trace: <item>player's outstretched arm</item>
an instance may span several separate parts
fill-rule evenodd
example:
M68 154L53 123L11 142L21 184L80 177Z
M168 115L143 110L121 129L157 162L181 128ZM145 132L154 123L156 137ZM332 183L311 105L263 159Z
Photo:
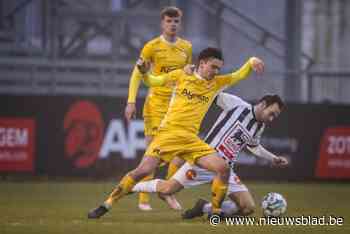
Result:
M145 74L144 73L143 79L144 83L148 86L151 87L155 87L164 86L168 80L168 76L166 75L153 75L149 73Z
M264 64L261 59L260 59L256 57L251 57L241 68L231 74L232 79L231 80L230 85L234 85L236 83L248 77L253 70L259 74L262 74L264 70Z
M167 80L168 80L168 76L166 75L155 75L151 74L150 69L150 63L146 61L141 58L139 58L136 64L136 66L139 72L140 73L145 84L150 87L164 86Z
M286 158L278 156L274 154L266 149L260 144L254 147L247 146L247 149L255 155L255 156L266 159L270 161L271 161L274 166L284 166L288 164L288 160Z
M248 77L253 70L259 74L262 74L264 70L264 64L262 60L256 57L251 57L246 63L237 70L229 74L217 76L220 80L221 77L224 81L225 85L231 86L234 85L244 79Z

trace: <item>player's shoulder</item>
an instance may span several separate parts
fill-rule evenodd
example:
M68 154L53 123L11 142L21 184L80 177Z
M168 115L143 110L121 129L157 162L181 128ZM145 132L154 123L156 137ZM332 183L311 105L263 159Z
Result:
M251 105L251 104L239 97L233 94L225 92L222 92L218 95L227 102L231 104L231 105L240 106L250 107Z
M161 42L161 40L160 36L158 36L150 40L145 43L144 47L154 47L158 46Z
M186 48L190 48L192 47L192 43L189 41L185 39L178 37L178 44L183 47Z

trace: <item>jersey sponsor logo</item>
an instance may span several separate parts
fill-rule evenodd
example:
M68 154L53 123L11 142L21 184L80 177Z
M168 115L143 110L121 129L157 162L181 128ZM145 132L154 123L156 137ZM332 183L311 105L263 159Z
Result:
M236 123L224 137L221 141L217 148L220 151L227 157L231 160L236 160L236 157L239 152L244 148L249 141L250 137L248 132L246 132L244 128L240 123Z
M190 100L194 99L198 99L200 102L207 103L209 102L209 97L202 95L196 94L185 88L181 93L182 95L186 97Z
M230 160L235 160L236 158L236 157L235 153L230 150L226 147L225 146L224 144L220 144L217 148L220 152L224 154L226 158L228 158Z
M66 114L64 119L65 149L65 157L74 168L86 168L91 166L97 160L100 147L102 146L104 123L100 112L98 108L94 103L87 101L78 101L71 106Z
M175 70L181 68L178 66L162 66L160 70L161 73L168 73Z

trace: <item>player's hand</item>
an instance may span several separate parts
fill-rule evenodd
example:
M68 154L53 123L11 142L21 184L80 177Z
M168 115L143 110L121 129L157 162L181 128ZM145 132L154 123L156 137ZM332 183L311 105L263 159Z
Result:
M124 114L126 119L128 123L132 120L131 119L136 117L136 107L135 103L128 103L125 109Z
M264 71L265 66L263 61L260 59L256 57L252 57L250 60L250 65L251 63L252 68L257 74L261 75Z
M150 70L150 64L149 62L144 60L141 58L139 58L136 63L136 65L140 73L145 74Z
M283 167L289 164L288 160L284 157L279 156L279 157L274 158L272 162L273 167L274 166Z
M193 64L187 64L183 69L186 74L187 75L191 75L193 74L195 69L195 65Z

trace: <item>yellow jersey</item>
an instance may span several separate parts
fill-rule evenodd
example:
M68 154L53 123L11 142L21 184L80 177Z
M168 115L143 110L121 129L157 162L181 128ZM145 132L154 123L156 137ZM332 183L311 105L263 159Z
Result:
M146 43L141 52L140 57L147 61L150 61L152 65L151 70L153 74L158 75L165 74L177 69L182 69L186 64L190 64L192 61L192 44L188 41L178 37L174 43L169 42L165 40L163 36L159 36L150 41ZM137 92L141 78L137 68L135 67L130 81L128 103L135 103L136 97ZM172 88L170 84L162 87L151 87L149 90L149 95L151 95L155 98L160 97L170 98L172 92Z
M249 75L252 70L250 60L237 71L226 75L215 76L212 80L206 80L200 77L196 72L192 75L188 75L182 70L178 70L171 72L166 75L158 76L148 75L144 78L146 83L152 86L160 86L165 85L168 83L175 83L174 94L170 102L168 110L160 126L159 131L162 130L176 130L190 132L196 134L198 134L202 121L210 106L218 93L224 89L235 84Z

